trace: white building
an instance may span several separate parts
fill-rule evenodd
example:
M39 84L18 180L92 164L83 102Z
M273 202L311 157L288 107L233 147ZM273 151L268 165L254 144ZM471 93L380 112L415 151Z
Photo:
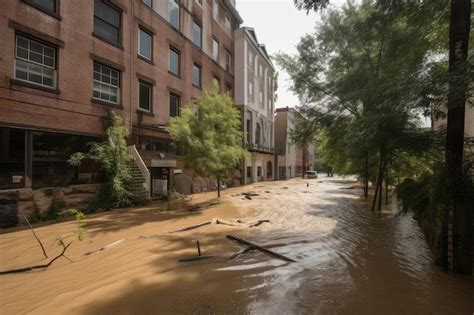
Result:
M243 143L251 153L250 157L244 161L242 179L243 184L265 180L275 179L276 159L274 144L274 74L275 70L264 45L258 42L254 29L247 27L243 27L235 31L234 41L235 55L235 103L241 111L242 127L244 134Z

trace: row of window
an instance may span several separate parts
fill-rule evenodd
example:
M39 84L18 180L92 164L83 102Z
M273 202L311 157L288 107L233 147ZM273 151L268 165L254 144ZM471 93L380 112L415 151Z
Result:
M56 88L57 66L56 48L46 45L42 43L21 35L16 35L15 53L15 79L50 88ZM93 87L92 98L116 104L120 104L120 71L104 64L94 61L93 66ZM150 112L152 108L152 85L140 80L139 87L139 108ZM179 52L170 47L169 54L169 71L177 75L179 74L180 66ZM201 65L194 63L192 70L192 83L197 87L201 87ZM172 93L170 95L170 116L175 116L179 114L179 96ZM231 86L227 85L226 89L230 92ZM215 78L220 86L219 79L215 77Z
M254 54L249 48L248 50L248 57L247 64L249 68L253 73L254 71L254 58L255 60ZM263 67L261 63L259 61L257 70L258 69L257 73L258 77L263 77ZM268 89L271 90L272 84L272 80L269 75L267 82L268 82Z

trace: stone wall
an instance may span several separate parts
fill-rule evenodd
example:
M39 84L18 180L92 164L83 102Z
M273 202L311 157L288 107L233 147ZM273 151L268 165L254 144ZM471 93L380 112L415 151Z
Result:
M30 188L25 188L0 191L0 229L11 227L24 223L23 214L29 219L34 219L45 215L49 212L60 212L71 207L78 210L86 210L95 198L99 190L99 184L84 184L65 187L55 187L33 190Z

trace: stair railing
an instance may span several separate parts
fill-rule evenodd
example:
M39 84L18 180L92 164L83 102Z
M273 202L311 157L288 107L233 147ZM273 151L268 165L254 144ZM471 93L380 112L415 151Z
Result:
M143 185L148 194L149 198L151 196L150 183L150 171L149 171L137 150L135 145L129 145L128 148L140 171L145 180L145 184L144 182Z

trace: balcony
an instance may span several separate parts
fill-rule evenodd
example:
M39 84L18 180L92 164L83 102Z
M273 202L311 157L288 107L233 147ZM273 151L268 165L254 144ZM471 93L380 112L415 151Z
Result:
M268 154L279 154L281 150L278 149L280 148L272 147L268 147L263 145L257 144L253 144L247 143L246 146L248 151L253 152L263 153Z

